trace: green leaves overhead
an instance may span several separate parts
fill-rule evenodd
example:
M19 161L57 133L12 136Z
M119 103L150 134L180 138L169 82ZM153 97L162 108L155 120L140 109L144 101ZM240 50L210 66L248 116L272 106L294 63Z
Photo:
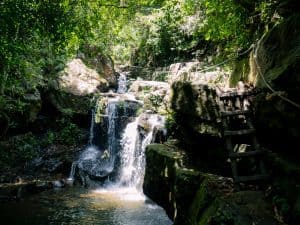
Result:
M195 59L202 60L204 55L211 49L210 54L218 48L223 55L229 56L244 48L248 47L269 22L279 17L274 13L279 0L241 1L233 0L95 0L0 0L0 110L6 114L21 113L24 108L22 102L23 94L36 89L47 84L49 79L53 79L64 66L65 61L74 56L80 51L84 51L86 45L94 46L103 54L111 55L117 63L131 63L138 66L161 66L179 61Z

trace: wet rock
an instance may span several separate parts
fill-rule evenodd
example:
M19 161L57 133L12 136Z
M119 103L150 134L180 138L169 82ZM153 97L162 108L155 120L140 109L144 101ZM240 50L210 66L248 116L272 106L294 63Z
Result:
M129 93L133 94L136 98L136 99L141 101L144 102L143 108L146 109L151 110L155 112L164 113L169 102L170 88L169 84L165 82L151 81L138 80L134 81L130 87L128 91Z
M114 161L107 151L103 151L99 149L95 146L89 146L82 152L79 160L78 161L78 168L85 173L91 176L96 178L99 177L105 177L107 176L113 171L114 167Z
M25 167L23 170L23 175L31 175L37 177L47 177L59 174L63 174L64 176L68 176L69 174L72 163L75 159L75 158L83 148L83 145L73 146L56 145L52 145L45 149L41 152L41 156L37 157L30 161L26 163Z
M62 180L54 180L56 181L52 181L52 184L54 188L60 188L65 187L65 182Z
M182 156L173 147L157 144L152 144L147 147L146 152L146 167L143 190L145 194L155 201L165 209L169 217L173 220L175 225L190 225L199 224L203 225L224 224L232 224L251 225L255 224L264 225L272 225L276 224L273 213L273 206L267 200L262 192L254 191L246 191L233 193L233 186L232 179L204 173L182 167Z
M151 143L161 143L161 144L167 141L167 131L165 127L165 125L164 123L162 127L162 125L158 125L153 128L153 131Z
M59 160L61 159L58 159L52 158L54 159L50 159L44 162L44 166L46 167L48 172L52 173L59 170L60 168L61 166L62 168L63 162Z

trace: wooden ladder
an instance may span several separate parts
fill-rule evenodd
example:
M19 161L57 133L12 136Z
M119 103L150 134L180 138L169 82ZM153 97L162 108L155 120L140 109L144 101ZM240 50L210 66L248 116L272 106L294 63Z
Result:
M235 187L239 192L240 188L240 183L265 180L268 178L265 167L264 162L264 156L266 151L262 150L259 145L255 133L255 129L253 125L251 116L250 103L249 99L255 94L251 91L245 91L241 92L235 91L227 92L221 94L220 99L222 104L221 109L221 113L223 129L223 136L225 139L226 148L229 153L229 158L230 160ZM245 176L239 175L238 170L238 162L246 158L253 158L258 166L255 174ZM240 144L236 143L238 139L248 139L249 144Z

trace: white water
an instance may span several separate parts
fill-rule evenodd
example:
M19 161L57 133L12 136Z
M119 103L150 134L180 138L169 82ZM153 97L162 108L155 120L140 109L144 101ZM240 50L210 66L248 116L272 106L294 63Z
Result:
M90 134L88 144L91 145L93 144L94 135L94 131L95 117L95 112L96 111L92 110L91 122L90 129Z
M164 123L163 117L153 114L149 114L144 119L148 127L148 128L143 135L139 135L138 130L138 123L141 118L137 117L133 122L128 123L122 135L121 140L117 140L117 127L116 120L118 116L117 108L119 100L118 98L108 99L106 114L108 117L108 127L107 129L108 145L107 149L99 149L97 146L93 145L95 136L94 134L95 118L95 110L92 111L92 115L90 129L90 135L88 145L80 155L79 159L72 164L69 180L73 181L75 173L77 167L82 170L87 171L92 175L102 177L106 176L114 170L117 174L117 180L113 182L108 181L105 185L105 188L96 190L105 193L110 192L121 193L125 196L136 196L133 198L139 200L144 198L142 189L145 171L145 150L147 145L150 144L153 138L153 128ZM125 74L121 74L119 80L118 93L126 93L126 78ZM120 157L120 164L119 168L116 168L115 161L118 153ZM117 147L120 143L121 149L117 153Z
M136 118L134 122L129 123L126 127L121 140L121 146L123 147L121 153L121 165L119 179L119 185L125 186L129 186L132 182L132 175L136 169L134 164L135 162L135 157L134 159L135 151L137 146L138 134L138 118Z
M140 118L136 118L135 121L128 124L122 136L121 145L123 147L120 153L121 155L121 159L120 172L119 177L118 186L133 190L141 196L143 196L143 193L142 189L145 171L145 150L147 145L151 143L153 136L153 130L156 125L161 125L164 121L161 116L153 114L148 117L147 123L149 123L149 130L145 137L140 140L138 132L138 122Z
M125 74L123 73L121 73L118 79L118 88L117 93L122 94L126 93L127 89L126 84L127 86L127 79Z
M117 110L117 101L115 100L113 100L108 102L107 112L106 113L108 116L108 147L107 151L108 153L108 158L111 166L113 166L115 157L116 145L116 117L118 116L117 113L116 108Z

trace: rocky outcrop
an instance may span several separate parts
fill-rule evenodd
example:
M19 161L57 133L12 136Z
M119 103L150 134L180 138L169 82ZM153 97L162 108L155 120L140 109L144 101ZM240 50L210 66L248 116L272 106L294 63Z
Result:
M217 93L215 88L208 85L196 83L184 82L177 82L172 85L172 92L171 107L175 114L175 119L183 129L183 132L188 132L188 130L196 135L201 135L220 136L220 131L218 128L221 122L219 108L219 102Z
M257 77L257 84L263 91L256 99L256 121L258 133L261 138L260 141L274 150L287 155L296 156L295 146L299 145L300 135L300 116L299 118L300 108L291 104L277 95L281 95L299 105L300 101L299 97L300 87L300 30L299 26L300 14L294 14L283 22L275 26L270 32L266 33L260 41L256 51L257 61L253 62ZM268 87L269 84L273 90Z
M166 211L169 217L173 220L175 225L212 225L221 224L244 225L273 225L277 223L272 210L272 206L267 200L262 192L254 191L246 191L233 193L232 183L231 179L203 173L188 169L182 167L182 155L172 147L158 144L152 144L147 147L146 152L146 168L144 184L144 190L145 194L162 206Z
M172 83L180 81L184 82L188 81L191 82L195 82L205 84L214 84L218 83L219 86L226 86L229 75L224 71L223 71L219 68L216 69L218 70L207 72L209 71L205 71L205 66L203 62L195 61L197 62L187 62L171 64L169 68L169 70L167 78L169 84L174 84Z
M204 171L216 172L223 175L227 174L228 165L225 165L227 154L224 150L224 144L221 137L222 130L219 103L219 98L215 86L211 85L194 82L185 82L179 81L172 84L172 90L171 105L173 120L173 125L171 122L171 131L174 138L178 139L183 147L187 152L190 164Z
M294 0L286 0L281 2L278 6L277 12L284 17L283 21L275 25L274 27L264 34L248 57L243 59L236 63L235 69L231 75L230 81L231 85L235 85L240 80L258 87L260 91L255 100L255 122L258 135L260 142L274 151L279 152L297 161L295 146L299 146L300 134L300 119L299 115L300 111L300 101L299 97L300 87L300 32L299 23L300 17L299 8Z
M98 72L108 83L109 87L114 88L117 86L117 74L115 71L114 67L114 63L111 57L107 55L102 54L100 49L98 47L91 45L86 45L84 46L83 47L83 52L82 52L78 54L78 58L82 59L84 63L85 63L91 68Z
M68 63L66 68L60 75L57 81L52 82L50 90L45 94L47 101L51 104L60 112L67 114L87 114L91 106L91 100L94 94L98 92L108 90L108 82L99 75L96 71L89 68L79 59L75 59Z
M96 71L89 68L79 59L74 59L68 63L65 69L59 77L58 84L60 89L64 90L66 92L76 95L85 95L97 92L95 91L107 90L108 84L106 80L99 75Z
M155 112L165 113L169 101L170 87L168 83L164 82L152 81L137 80L132 83L132 84L129 89L128 92L134 95L138 100L143 101L144 105L144 109L146 109L151 110Z

